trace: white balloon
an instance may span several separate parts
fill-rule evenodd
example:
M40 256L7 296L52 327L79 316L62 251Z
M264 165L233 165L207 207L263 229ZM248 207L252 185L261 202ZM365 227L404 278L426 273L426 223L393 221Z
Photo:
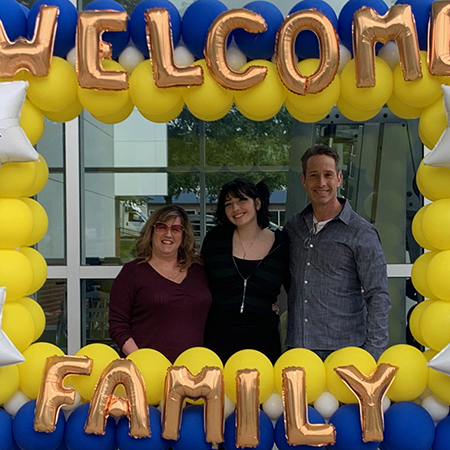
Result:
M329 392L325 390L314 403L314 408L321 414L324 419L329 419L339 407L339 401Z
M388 396L384 396L382 403L383 414L384 413L388 410L387 409L391 406L391 401Z
M268 399L262 404L262 409L267 415L270 419L275 420L279 418L283 412L283 404L281 395L277 393L272 393Z
M81 398L79 393L75 390L73 386L69 385L64 386L67 388L74 389L75 391L75 400L73 404L71 405L66 405L66 404L61 407L62 410L66 412L72 411L77 408L80 404L81 402Z
M382 59L389 65L392 70L394 70L400 60L399 55L398 47L395 41L389 41L380 49L378 53L378 57Z
M127 46L122 52L119 56L118 61L125 69L130 75L134 69L145 59L144 55L134 46Z
M235 403L226 395L225 394L224 409L224 413L225 419L233 413L235 409Z
M195 60L194 56L186 47L182 45L178 45L174 50L173 55L175 65L179 67L186 67L192 64Z
M21 353L17 349L9 338L6 334L2 329L2 319L3 307L6 297L6 287L0 287L0 367L22 363L25 359ZM0 144L1 142L1 131L0 133ZM0 148L0 157L1 155L1 146ZM1 159L0 164L1 166Z
M243 65L247 63L247 58L243 52L237 47L235 46L231 46L227 48L226 52L226 56L227 62L230 68L237 71L241 69Z
M344 45L340 44L339 45L340 58L339 63L338 70L338 74L342 74L341 73L345 65L352 59L351 52Z
M26 403L30 400L22 391L18 390L9 400L2 405L6 412L10 414L10 415L14 417L19 409Z
M3 163L14 162L27 162L38 161L38 154L31 144L26 134L19 123L22 107L26 97L26 90L29 84L27 81L0 82L0 167Z
M74 47L68 52L66 56L66 59L75 69L76 65L76 47Z
M428 386L427 386L422 393L418 398L421 400L422 400L431 395L432 395L432 392Z
M422 400L421 404L424 409L428 411L428 412L435 422L439 422L448 416L450 408L449 405L442 402L438 399L432 395L430 395Z

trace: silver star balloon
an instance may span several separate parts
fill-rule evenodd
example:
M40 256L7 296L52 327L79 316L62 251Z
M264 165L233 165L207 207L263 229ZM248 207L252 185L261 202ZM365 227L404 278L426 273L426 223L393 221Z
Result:
M2 329L2 323L3 307L5 302L6 294L6 287L0 287L0 367L22 363L25 360L23 356L17 349Z
M445 347L428 362L427 365L432 368L438 371L450 376L450 344Z

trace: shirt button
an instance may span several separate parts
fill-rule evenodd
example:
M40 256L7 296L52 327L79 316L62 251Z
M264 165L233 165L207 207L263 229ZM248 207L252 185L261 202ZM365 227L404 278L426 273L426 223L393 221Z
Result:
M308 319L306 318L303 320L306 322L308 322Z
M306 265L309 266L312 264L309 262L308 261Z
M304 280L304 284L308 284L308 280Z
M304 303L307 303L309 301L306 299L305 298Z
M311 247L309 248L313 248L313 244L308 245Z

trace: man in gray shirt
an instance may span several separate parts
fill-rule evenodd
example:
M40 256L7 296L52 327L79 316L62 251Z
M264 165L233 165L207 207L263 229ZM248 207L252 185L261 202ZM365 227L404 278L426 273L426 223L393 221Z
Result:
M287 346L309 348L324 358L333 351L348 346L363 347L377 359L386 348L388 341L388 313L390 309L390 299L388 291L386 264L379 237L375 227L354 212L347 200L337 197L337 190L342 180L342 173L339 168L339 157L333 149L324 145L316 145L306 151L302 158L302 181L311 202L303 211L292 216L284 226L290 240L290 259L291 285L288 296Z

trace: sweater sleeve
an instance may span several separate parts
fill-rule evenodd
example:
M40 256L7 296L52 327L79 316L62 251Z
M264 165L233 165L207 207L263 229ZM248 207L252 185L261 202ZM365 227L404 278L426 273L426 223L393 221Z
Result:
M131 319L133 300L135 293L135 274L132 264L126 264L122 269L114 281L111 288L109 306L109 333L111 337L121 350L125 342L132 336L131 329Z

